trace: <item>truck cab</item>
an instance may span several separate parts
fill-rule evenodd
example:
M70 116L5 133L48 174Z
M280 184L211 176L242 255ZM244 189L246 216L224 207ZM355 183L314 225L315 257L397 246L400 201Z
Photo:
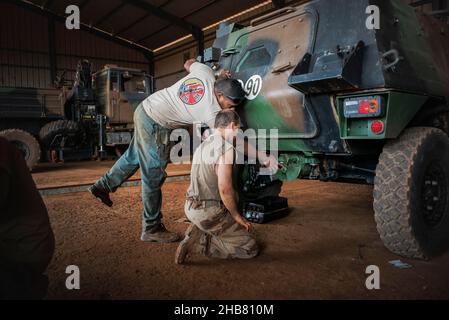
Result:
M97 106L99 111L108 117L108 122L111 126L118 125L132 125L133 121L133 114L138 104L153 92L153 85L151 77L144 72L137 69L123 68L112 65L106 65L103 69L97 72L93 76L94 88L97 101Z

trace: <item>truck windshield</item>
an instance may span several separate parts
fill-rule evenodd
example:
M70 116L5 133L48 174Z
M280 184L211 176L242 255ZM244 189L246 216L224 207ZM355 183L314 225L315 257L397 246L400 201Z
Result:
M136 74L132 74L132 76L126 76L126 77L122 75L121 88L122 91L132 93L145 93L147 92L146 83L144 75Z

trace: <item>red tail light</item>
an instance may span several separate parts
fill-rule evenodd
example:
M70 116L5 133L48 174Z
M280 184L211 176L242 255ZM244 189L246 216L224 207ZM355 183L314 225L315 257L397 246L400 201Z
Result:
M383 121L377 120L376 120L371 123L371 129L372 133L376 134L380 134L383 133L384 129L384 125Z
M367 97L360 97L348 98L344 100L344 116L347 118L356 118L377 117L381 117L383 109L382 96L369 96Z

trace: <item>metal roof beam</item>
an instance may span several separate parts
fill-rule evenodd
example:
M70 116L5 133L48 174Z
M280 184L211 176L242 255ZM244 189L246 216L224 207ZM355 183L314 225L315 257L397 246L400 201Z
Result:
M80 10L81 11L89 2L90 4L90 0L85 0L78 6Z
M116 32L115 35L119 35L129 30L136 25L150 16L151 16L151 12L144 11L147 12L141 17L136 20L129 25ZM162 8L172 2L174 0L168 0L163 3L163 4L158 7L161 8Z
M150 13L146 13L140 18L136 20L129 25L121 29L114 34L117 36L129 30L139 23L147 18L152 14Z
M434 1L432 0L421 0L417 1L410 3L410 6L416 7L421 6L426 4L431 3Z
M98 28L89 25L85 23L81 22L80 25L80 29L84 31L88 32L102 38L116 43L129 48L143 52L152 52L149 48L123 38L115 36L108 32ZM3 0L9 3L14 4L32 12L46 16L54 19L54 20L65 24L66 18L33 3L32 2L20 0L21 1L13 0Z
M112 9L96 21L93 25L93 26L97 26L102 24L103 22L107 21L110 17L116 13L126 5L126 3L125 2L121 2L121 3Z
M197 26L188 22L187 21L164 10L147 2L140 0L125 0L126 3L133 5L142 9L149 12L157 17L170 22L182 28L192 34L202 29Z
M42 8L48 9L52 9L51 8L54 2L54 0L47 0L42 4Z
M212 0L199 8L182 17L182 19L188 18L189 17L206 8L222 0ZM168 26L164 26L155 31L150 34L145 36L137 41L137 42L141 43L162 31L166 29L167 27ZM196 37L201 35L202 29L199 28L195 33L197 34L192 33L192 34L197 41L200 38Z

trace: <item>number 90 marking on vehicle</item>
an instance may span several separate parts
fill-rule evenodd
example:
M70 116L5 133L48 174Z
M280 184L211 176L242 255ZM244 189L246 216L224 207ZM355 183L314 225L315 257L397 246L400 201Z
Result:
M259 94L262 88L262 78L258 75L253 75L247 80L245 84L244 84L242 80L239 80L239 81L246 92L247 93L246 98L249 100L254 100Z

